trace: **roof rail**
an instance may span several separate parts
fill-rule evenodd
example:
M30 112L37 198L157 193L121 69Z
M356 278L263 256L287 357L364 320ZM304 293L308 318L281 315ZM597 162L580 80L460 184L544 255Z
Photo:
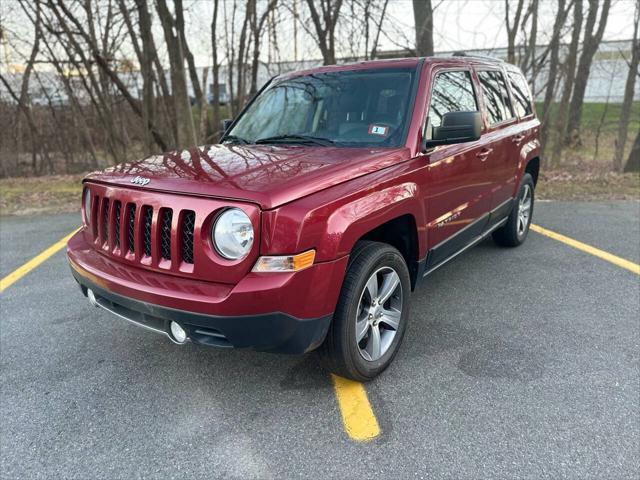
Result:
M475 58L494 61L499 62L503 62L505 61L499 58L486 55L484 55L470 54L464 51L457 51L452 54L452 56L457 57L466 57Z

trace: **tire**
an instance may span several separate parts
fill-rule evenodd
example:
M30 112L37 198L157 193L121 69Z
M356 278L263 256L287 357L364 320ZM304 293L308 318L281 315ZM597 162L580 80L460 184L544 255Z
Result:
M398 250L387 244L368 241L357 242L352 252L333 319L325 340L318 350L322 364L329 371L343 377L363 382L371 380L387 368L397 353L405 331L408 319L410 292L411 287L409 273L405 260ZM372 301L372 297L377 298L377 293L387 296L381 304ZM360 335L360 342L355 338L358 331Z
M511 212L505 225L493 232L492 236L494 240L498 245L508 247L515 247L521 245L526 240L533 213L535 196L534 191L535 187L532 176L528 173L524 173L517 196Z

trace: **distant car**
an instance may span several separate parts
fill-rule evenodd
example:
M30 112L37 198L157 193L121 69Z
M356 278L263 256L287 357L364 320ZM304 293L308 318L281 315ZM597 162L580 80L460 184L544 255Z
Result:
M35 106L52 106L57 107L65 105L69 103L69 99L67 95L63 92L57 89L51 88L42 88L41 91L31 97L31 104Z
M399 59L319 68L275 77L225 132L220 144L172 152L86 176L83 193L83 228L68 241L68 257L73 274L91 303L131 322L169 337L174 342L302 354L318 348L325 365L336 374L362 381L372 379L388 366L397 352L408 323L410 296L420 280L490 234L499 245L514 247L525 242L532 216L540 153L539 127L526 81L518 69L503 62L471 57Z
M218 84L219 90L219 105L226 105L229 101L229 96L227 92L226 84ZM213 104L214 102L213 84L209 84L208 101L209 104Z

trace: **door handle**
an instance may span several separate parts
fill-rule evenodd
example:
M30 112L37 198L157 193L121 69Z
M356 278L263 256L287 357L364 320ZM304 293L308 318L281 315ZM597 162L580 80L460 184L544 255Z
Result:
M525 136L525 135L520 134L518 135L517 135L512 138L512 142L518 145L524 140Z
M483 148L481 151L476 154L476 157L480 159L481 161L485 161L489 155L493 152L493 149L491 148Z

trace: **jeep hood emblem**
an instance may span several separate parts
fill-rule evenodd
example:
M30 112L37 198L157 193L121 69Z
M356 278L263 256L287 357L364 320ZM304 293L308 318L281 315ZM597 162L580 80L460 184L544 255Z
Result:
M135 177L131 179L131 183L142 186L144 186L150 183L150 179L144 177L138 176Z

